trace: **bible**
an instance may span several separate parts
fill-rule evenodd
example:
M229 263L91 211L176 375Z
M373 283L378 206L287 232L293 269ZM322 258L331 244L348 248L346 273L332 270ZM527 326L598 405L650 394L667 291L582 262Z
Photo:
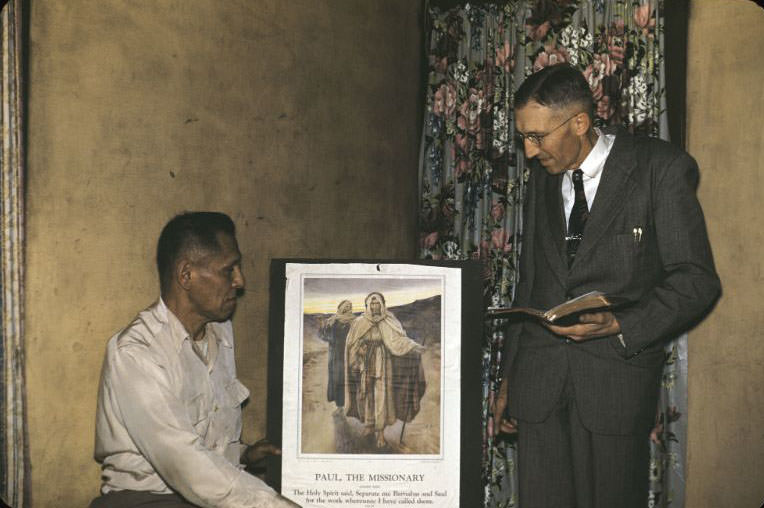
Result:
M561 324L567 325L576 323L578 315L585 312L593 312L611 309L624 304L629 300L624 298L609 296L600 291L592 291L566 301L545 311L527 307L513 307L507 308L489 307L486 312L487 318L500 319L512 314L522 314L537 318L548 323Z

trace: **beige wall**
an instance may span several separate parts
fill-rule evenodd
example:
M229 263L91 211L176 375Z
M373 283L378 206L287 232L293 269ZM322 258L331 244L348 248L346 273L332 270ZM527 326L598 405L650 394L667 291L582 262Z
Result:
M99 367L106 339L157 296L152 254L158 230L171 215L183 209L221 209L233 215L238 225L249 289L236 316L240 376L253 392L245 417L245 438L254 439L264 431L268 259L281 256L405 257L413 255L420 78L420 7L409 0L310 0L230 2L211 0L140 1L98 0L36 0L31 3L28 212L27 375L34 507L83 506L97 491L99 469L92 459L93 419ZM688 146L702 168L700 191L724 294L713 314L690 334L688 507L757 506L764 498L760 477L764 467L764 342L759 337L764 326L760 217L764 167L764 52L764 11L748 0L692 0L691 5L688 80Z
M100 471L92 458L95 402L100 366L106 339L157 297L152 254L160 228L173 214L185 209L218 209L230 213L237 223L249 290L235 316L240 377L253 391L245 416L245 439L254 439L264 432L265 379L264 360L267 346L268 270L270 257L407 257L414 256L421 46L421 6L410 0L270 0L221 2L217 0L66 0L31 1L27 286L27 368L33 507L83 507L97 492Z
M699 161L702 173L699 196L703 204L718 271L723 285L723 295L715 311L689 337L689 422L687 507L758 507L764 500L764 317L763 311L764 229L762 225L764 186L764 53L764 10L748 0L693 0L691 4L689 32L688 97L688 149Z

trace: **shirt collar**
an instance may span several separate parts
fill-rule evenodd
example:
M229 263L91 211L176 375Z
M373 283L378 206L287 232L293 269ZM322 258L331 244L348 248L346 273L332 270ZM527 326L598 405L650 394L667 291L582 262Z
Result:
M595 127L595 133L598 135L598 139L594 146L582 163L580 168L584 174L589 178L597 178L603 171L605 162L607 158L614 141L615 136L611 134L605 134Z
M177 353L180 350L184 341L191 338L183 325L171 310L166 305L161 296L157 305L157 312L161 320L167 323L169 327L171 339Z
M185 340L191 340L190 335L175 314L168 308L160 295L157 305L157 312L161 320L165 322L169 325L172 340L177 352L181 349L182 345ZM205 332L208 337L212 337L223 345L230 348L232 347L232 343L226 331L230 328L230 320L223 325L215 327L215 323L207 323Z

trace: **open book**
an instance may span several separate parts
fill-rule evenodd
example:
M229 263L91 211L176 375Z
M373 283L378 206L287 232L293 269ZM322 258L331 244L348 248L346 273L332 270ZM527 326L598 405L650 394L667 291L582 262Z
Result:
M562 303L546 311L525 307L517 307L505 308L489 307L486 313L488 318L501 318L510 314L520 313L528 315L550 323L557 322L566 317L573 317L578 314L587 311L599 311L614 308L627 302L626 298L608 296L600 291L592 291ZM565 321L574 324L577 320L566 320Z

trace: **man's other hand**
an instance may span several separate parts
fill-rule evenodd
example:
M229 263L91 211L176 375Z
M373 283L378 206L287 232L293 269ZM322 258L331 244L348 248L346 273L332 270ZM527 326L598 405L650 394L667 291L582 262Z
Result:
M267 439L263 439L251 445L248 445L241 457L243 463L247 466L252 466L259 462L263 459L268 456L281 454L281 449L271 443Z
M590 313L582 314L579 318L579 323L565 327L548 324L544 325L555 334L571 339L577 342L603 337L616 334L620 332L620 325L612 312L606 311L602 312Z
M492 435L497 436L502 433L512 434L517 432L517 421L513 418L508 419L504 418L504 411L506 407L508 385L507 376L502 381L499 389L495 396L493 403L491 406L491 412L493 416Z

